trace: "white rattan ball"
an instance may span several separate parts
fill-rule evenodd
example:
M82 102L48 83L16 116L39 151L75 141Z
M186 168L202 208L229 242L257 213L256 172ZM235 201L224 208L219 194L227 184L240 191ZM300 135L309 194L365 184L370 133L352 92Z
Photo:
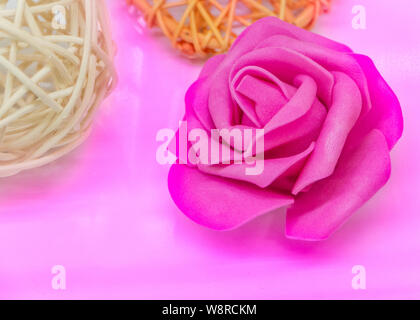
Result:
M44 165L62 156L81 144L88 135L96 109L113 88L116 78L113 61L115 51L109 28L109 18L104 0L0 0L0 176L9 176L24 170Z

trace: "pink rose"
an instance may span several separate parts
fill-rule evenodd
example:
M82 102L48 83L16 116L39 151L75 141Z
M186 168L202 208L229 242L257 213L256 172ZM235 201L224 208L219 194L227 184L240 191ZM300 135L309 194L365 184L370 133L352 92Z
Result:
M224 164L172 165L168 180L171 196L179 208L194 221L209 228L220 230L232 229L262 214L287 206L286 235L291 238L307 240L321 240L327 238L386 183L390 175L390 151L402 134L403 123L400 105L396 97L368 57L353 53L348 47L286 23L276 18L263 18L245 30L227 54L215 56L206 63L197 81L192 85L187 94L185 120L190 130L197 128L208 131L215 128L264 129L264 171L259 175L246 175L240 168L248 164Z

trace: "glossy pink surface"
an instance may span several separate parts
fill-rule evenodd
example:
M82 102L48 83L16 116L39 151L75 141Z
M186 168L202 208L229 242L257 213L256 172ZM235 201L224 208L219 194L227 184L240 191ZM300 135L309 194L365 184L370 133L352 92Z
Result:
M83 146L54 164L0 181L0 298L80 299L93 298L163 299L224 298L272 299L289 298L420 298L420 154L418 143L420 120L419 98L420 68L420 22L416 17L420 4L417 0L406 0L404 7L395 5L394 0L364 1L367 12L367 30L352 29L352 7L360 2L355 0L336 0L331 13L322 17L314 31L348 45L356 51L371 56L380 71L400 99L405 121L405 133L391 154L393 170L389 183L327 242L309 243L284 239L284 213L275 212L259 218L234 231L222 233L205 229L188 220L174 205L167 190L167 174L169 166L160 166L155 159L157 146L156 133L163 128L175 128L183 113L184 92L200 72L201 65L175 55L167 42L136 26L135 16L128 13L123 1L109 0L115 39L119 48L116 60L120 77L118 88L104 103L91 136ZM354 290L351 286L353 265L365 265L367 290ZM51 269L55 264L66 267L66 290L53 290Z

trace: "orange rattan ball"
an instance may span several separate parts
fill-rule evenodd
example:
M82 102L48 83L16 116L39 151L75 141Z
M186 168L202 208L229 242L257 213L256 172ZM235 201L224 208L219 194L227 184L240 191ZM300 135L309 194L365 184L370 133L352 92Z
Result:
M127 0L128 4L137 7L143 14L148 26L158 26L171 41L173 46L188 56L194 58L203 57L227 51L241 30L261 18L268 16L274 16L305 29L311 28L321 13L328 11L332 0L232 0L228 1L218 0Z

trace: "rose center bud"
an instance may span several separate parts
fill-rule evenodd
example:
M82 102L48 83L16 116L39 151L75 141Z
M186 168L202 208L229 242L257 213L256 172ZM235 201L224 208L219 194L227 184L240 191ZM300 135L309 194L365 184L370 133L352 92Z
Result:
M264 126L280 109L286 102L286 98L276 85L268 81L249 75L245 75L236 87L236 91L242 96L249 99L251 104L253 104L256 116L260 124Z
M238 73L233 82L233 90L232 94L235 101L243 113L241 124L254 125L259 128L264 127L273 117L288 101L290 96L290 92L284 92L286 85L284 84L283 88L266 77L262 75L248 72L250 70L242 70L243 72Z

